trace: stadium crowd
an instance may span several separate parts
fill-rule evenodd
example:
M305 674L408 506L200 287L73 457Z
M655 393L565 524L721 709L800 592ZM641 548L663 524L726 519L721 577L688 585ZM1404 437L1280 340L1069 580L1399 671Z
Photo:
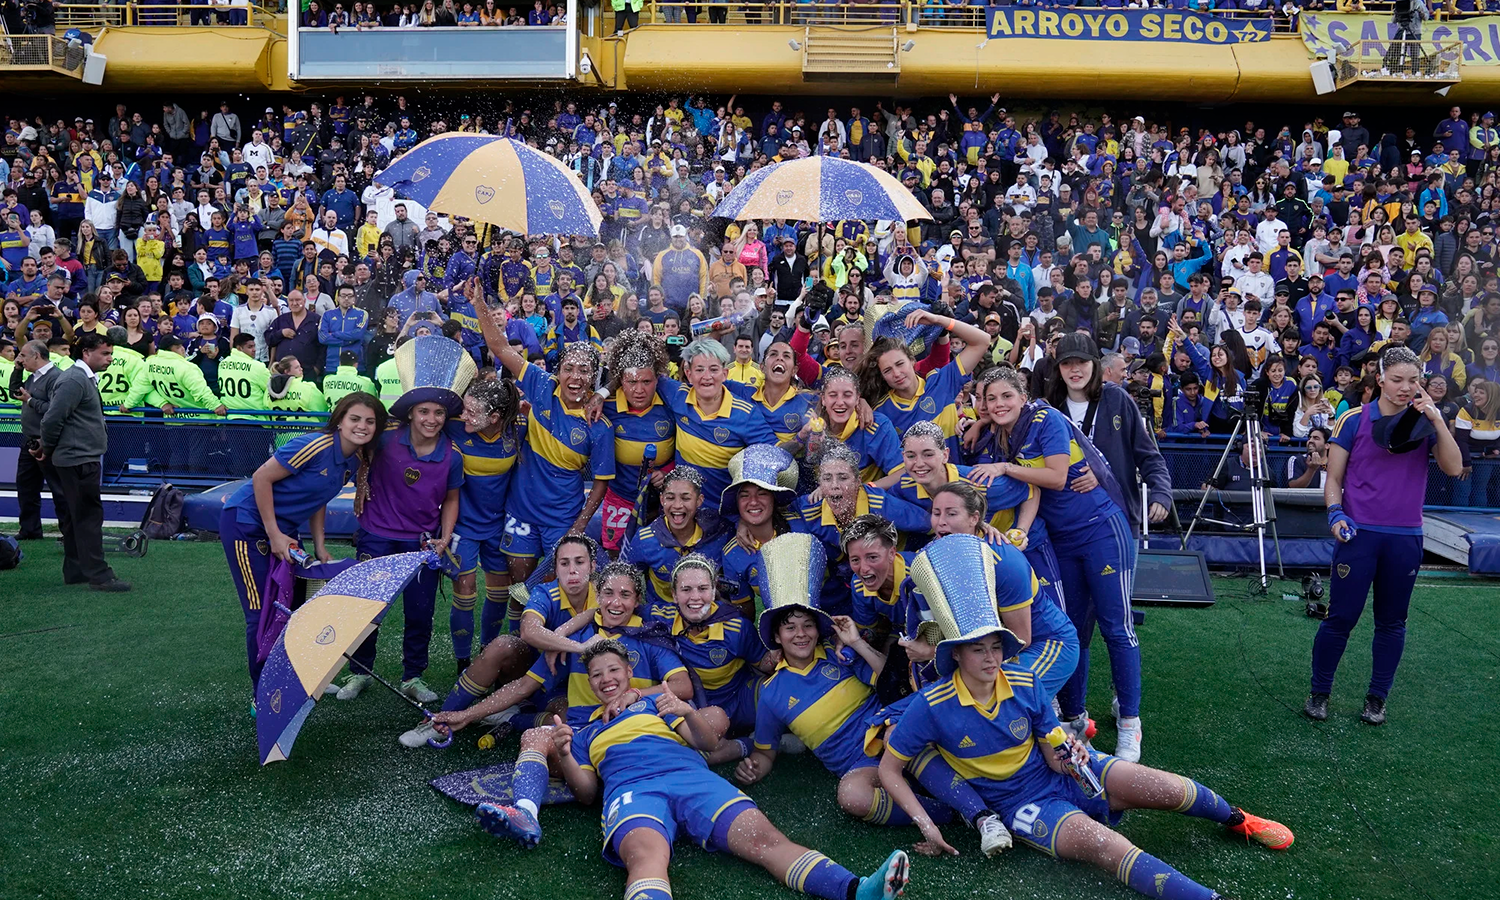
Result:
M1 151L0 265L6 285L0 325L0 366L30 337L47 341L64 361L80 332L125 329L116 376L103 379L109 407L319 410L371 377L389 400L396 381L390 357L403 335L447 329L489 365L475 320L453 306L463 280L477 273L529 358L554 365L565 343L585 335L601 348L622 330L648 327L665 341L674 365L699 324L736 310L761 312L717 334L736 361L732 378L759 387L766 350L774 338L803 335L798 351L855 367L860 353L838 350L840 328L889 305L936 301L992 337L981 364L1016 364L1042 385L1063 334L1087 333L1102 355L1104 377L1133 391L1160 437L1229 432L1246 388L1254 388L1266 433L1277 443L1311 441L1313 449L1278 476L1284 484L1317 486L1318 462L1336 416L1374 396L1377 351L1395 341L1422 355L1425 384L1469 456L1464 476L1443 484L1443 502L1500 506L1500 390L1500 284L1494 262L1500 136L1491 113L1454 111L1435 126L1373 136L1357 116L1193 134L1135 117L1050 114L1025 121L989 101L800 112L774 100L753 119L739 99L677 98L635 112L568 101L445 117L369 97L270 108L254 122L231 109L131 111L121 104L108 120L9 121ZM558 156L585 181L606 217L599 240L515 235L429 213L372 181L373 175L424 136L449 130L514 134ZM711 218L713 207L755 166L821 152L872 163L896 175L933 214L928 223L838 222L820 233L804 222L729 223ZM810 322L790 314L811 275L836 292L832 306ZM879 404L886 385L864 378L862 399ZM973 394L961 391L959 421L974 419ZM269 394L248 385L277 376Z
M1151 807L1208 819L1275 850L1291 846L1291 830L1236 808L1196 781L1142 767L1141 650L1129 609L1138 531L1167 518L1174 500L1158 438L1222 440L1244 416L1261 419L1267 441L1308 447L1283 476L1289 486L1325 488L1340 573L1314 651L1309 717L1327 718L1333 674L1374 581L1375 659L1363 721L1384 723L1421 548L1420 512L1432 451L1454 503L1500 503L1500 280L1495 268L1500 134L1489 111L1374 137L1359 117L1193 133L1131 115L1016 117L994 96L974 103L955 97L917 107L879 101L820 114L687 96L635 111L571 100L443 114L369 96L241 110L117 109L108 120L10 120L0 152L0 262L6 270L0 360L9 403L29 402L25 379L105 340L114 348L97 386L113 414L249 421L268 410L327 415L323 432L277 429L274 454L255 454L223 508L219 533L244 611L250 678L261 678L262 586L310 526L308 555L326 561L325 508L352 477L362 559L430 548L451 562L449 632L459 671L439 713L399 737L412 748L491 717L531 713L513 774L514 805L479 807L485 828L535 847L550 769L583 801L605 791L608 858L629 868L634 897L662 898L673 815L696 840L754 858L788 884L833 899L880 896L906 877L900 852L868 881L787 840L701 762L734 762L741 785L771 777L777 753L806 748L837 778L840 807L872 824L918 824L926 853L950 850L938 826L957 815L995 853L1016 838L1051 854L1090 861L1149 895L1204 900L1218 896L1107 829L1126 808ZM422 208L375 177L425 137L451 131L508 134L557 156L591 191L605 219L597 238L511 234ZM818 154L868 162L892 174L932 215L917 221L730 222L713 209L758 166ZM440 575L428 570L405 587L401 691L419 703L441 699L425 682ZM1116 744L1112 756L1085 748L1096 727L1084 705L1096 624L1110 658ZM331 693L352 702L372 683L373 634ZM631 804L632 746L676 772ZM727 826L755 821L750 849Z

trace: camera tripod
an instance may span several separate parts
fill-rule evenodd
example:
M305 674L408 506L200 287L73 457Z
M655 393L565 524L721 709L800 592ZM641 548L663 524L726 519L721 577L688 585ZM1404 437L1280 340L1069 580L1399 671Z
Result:
M1251 500L1252 520L1249 524L1208 518L1204 512L1211 492L1206 488L1191 521L1182 538L1181 549L1186 549L1195 528L1200 522L1218 525L1248 533L1252 531L1256 534L1259 560L1258 592L1264 594L1269 588L1265 549L1265 533L1269 526L1275 548L1279 577L1285 578L1275 518L1274 499L1267 489L1267 465L1264 444L1259 419L1253 412L1244 412L1239 416L1229 440L1218 462L1211 480L1214 486L1220 483L1231 455L1236 452L1239 438L1250 448L1248 468L1250 478L1249 491ZM1245 409L1253 409L1256 405L1246 398Z

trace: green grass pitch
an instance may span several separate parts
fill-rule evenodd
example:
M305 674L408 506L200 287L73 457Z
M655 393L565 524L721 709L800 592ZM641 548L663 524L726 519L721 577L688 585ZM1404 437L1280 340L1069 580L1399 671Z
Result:
M309 718L289 762L258 767L237 604L218 544L156 543L144 560L112 555L118 572L137 586L132 594L106 595L60 584L59 546L47 541L27 544L24 567L0 574L0 898L548 898L588 900L621 896L624 874L600 860L597 809L544 809L545 843L530 853L480 833L467 811L432 792L429 778L513 757L516 739L482 752L467 733L447 752L402 749L394 738L414 723L409 707L374 687L354 703L322 702ZM1163 813L1132 812L1120 829L1140 846L1230 897L1261 900L1494 897L1497 845L1496 675L1500 652L1499 590L1492 581L1434 578L1418 585L1405 656L1385 728L1368 728L1356 721L1369 666L1369 617L1353 637L1334 696L1331 721L1316 725L1300 717L1314 623L1296 602L1249 598L1244 581L1216 580L1220 603L1208 610L1151 608L1143 625L1145 762L1195 777L1236 803L1293 827L1297 844L1284 855L1236 842L1208 823ZM1125 898L1137 895L1101 874L1020 848L993 861L980 857L973 832L950 826L958 859L915 859L909 898ZM852 820L836 809L833 778L806 756L782 759L768 781L750 792L785 833L863 873L918 836L914 829L877 829ZM794 896L751 866L679 845L672 870L675 897L721 900ZM1113 747L1106 656L1096 641L1093 701L1103 749ZM452 683L452 656L440 607L428 680L441 692ZM379 670L392 679L399 675L399 626L382 634Z

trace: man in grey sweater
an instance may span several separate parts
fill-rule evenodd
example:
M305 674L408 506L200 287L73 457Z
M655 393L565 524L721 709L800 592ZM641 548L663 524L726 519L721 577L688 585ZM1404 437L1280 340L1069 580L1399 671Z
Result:
M96 378L112 362L113 346L101 335L90 333L79 338L80 363L59 373L48 358L46 347L37 341L28 342L17 359L33 374L27 384L26 411L41 416L39 441L28 443L27 451L41 464L50 488L64 544L63 576L66 584L88 583L92 589L112 592L129 591L132 585L118 579L104 557L102 529L104 518L100 488L101 460L107 448L107 435Z

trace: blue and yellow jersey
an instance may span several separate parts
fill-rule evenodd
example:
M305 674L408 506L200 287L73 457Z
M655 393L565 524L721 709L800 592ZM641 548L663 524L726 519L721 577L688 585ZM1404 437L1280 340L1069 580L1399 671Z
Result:
M556 266L549 264L544 268L533 261L527 263L530 276L537 296L542 297L555 293L556 277L559 271Z
M536 586L531 590L522 617L528 615L535 616L546 629L554 631L585 610L597 607L597 600L593 584L589 585L586 597L581 606L574 606L555 580Z
M670 623L676 615L676 606L671 588L672 570L681 558L691 552L699 552L714 561L722 556L724 544L731 533L721 529L711 534L705 534L701 526L696 524L690 538L685 542L680 542L670 533L662 517L627 538L619 558L643 569L647 572L646 593L646 618Z
M853 663L847 663L821 645L805 669L793 668L783 659L761 688L754 735L755 749L775 750L783 733L789 731L796 735L837 778L856 768L873 764L879 752L878 737L872 741L876 753L867 752L867 741L880 726L867 723L881 707L874 691L875 674L868 664L856 655Z
M1288 411L1292 402L1297 397L1297 385L1289 378L1285 378L1280 385L1274 385L1267 382L1265 393L1265 417L1264 422L1266 433L1280 435L1281 427L1278 422L1287 421Z
M679 656L698 678L703 688L707 702L712 705L721 705L734 702L743 686L758 679L760 673L753 667L767 652L753 624L747 619L740 617L712 623L696 634L689 632L684 621L678 616L671 621L671 632L676 642ZM712 617L719 608L717 604L709 610Z
M1014 523L1013 509L1030 497L1031 486L1007 476L996 477L989 485L981 485L969 475L973 467L949 463L945 483L961 480L973 485L985 494L987 511L991 516L991 522L1003 530L1012 526L1008 524L1003 527L995 523L997 519ZM925 488L908 476L904 476L890 490L890 494L930 513L932 504L931 495Z
M653 687L677 672L687 671L677 654L660 644L604 628L597 611L593 620L570 637L580 643L586 643L596 634L619 640L627 649L632 666L631 687L642 689ZM549 695L559 688L565 689L568 704L567 723L575 728L588 723L601 703L589 684L587 673L578 654L570 654L565 657L568 663L554 674L544 655L540 655L526 676L545 686ZM623 629L638 629L644 626L639 616L632 616Z
M685 739L674 729L684 721L680 716L663 717L657 710L655 697L646 697L626 708L608 722L596 720L577 730L572 739L571 752L575 761L583 768L598 774L612 795L622 787L652 782L665 773L690 772L707 776L708 770L701 754L688 746Z
M450 421L444 428L462 455L465 479L461 492L457 531L467 539L482 539L499 535L503 529L508 493L520 450L520 438L508 427L491 439L479 433L468 433L460 421Z
M721 596L748 612L763 606L757 586L760 544L747 544L736 534L729 539L724 546L720 582ZM778 534L791 532L804 533L806 529L796 509L788 508L784 510L789 527L784 531L778 530Z
M673 416L659 396L653 396L651 405L640 413L631 410L622 390L617 392L614 401L605 403L605 417L614 436L616 491L639 490L644 456L647 445L655 445L656 449L652 458L656 465L661 465L674 456L674 433ZM635 495L621 495L632 501Z
M807 420L809 411L817 401L816 393L789 388L774 406L766 399L763 383L748 399L757 407L765 418L768 426L775 435L778 442L790 440L798 434Z
M892 729L886 733L886 746L894 756L906 762L934 745L945 761L978 791L983 799L1004 809L1014 809L1031 800L1049 796L1062 777L1053 772L1044 759L1044 736L1060 725L1051 709L1050 700L1041 692L1030 671L1009 663L1001 665L991 700L985 705L974 699L958 673L915 694Z
M831 434L860 455L861 479L868 482L875 481L902 468L903 462L900 436L888 417L877 412L872 423L861 423L857 415L852 415L841 432Z
M727 464L737 452L753 444L776 444L776 439L763 414L750 402L737 393L726 383L724 397L718 410L708 414L699 409L696 394L692 387L662 376L658 381L658 394L668 407L676 421L676 461L697 467L704 476L703 494L707 498L719 498L729 483Z
M1074 437L1071 425L1058 410L1049 407L1038 409L1025 435L1025 440L1015 451L1015 464L1031 468L1045 468L1045 457L1052 455L1067 455L1069 462L1067 482L1077 478L1086 466L1084 452ZM1096 490L1080 493L1070 489L1065 485L1062 490L1042 489L1039 517L1045 520L1049 534L1064 536L1084 529L1120 511L1106 491Z
M890 520L901 533L914 535L927 535L930 531L930 517L927 511L911 504L879 488L867 484L862 486L855 503L855 515L877 514ZM827 499L814 503L799 497L797 511L807 531L820 539L828 548L830 565L836 560L847 569L847 565L841 545L843 535Z
M903 400L892 393L887 395L874 409L888 418L899 436L918 421L928 420L937 423L950 439L956 434L959 416L957 402L960 392L970 376L964 370L961 359L955 359L927 377L918 376L918 392L909 400Z
M292 474L272 484L273 499L278 526L283 533L295 534L299 526L336 497L345 483L358 469L357 455L341 455L341 440L337 434L311 433L295 437L277 449L273 458ZM251 483L248 479L239 486L224 504L235 509L237 523L259 530L263 526Z
M915 557L915 552L900 552L895 555L890 589L885 592L869 587L856 574L851 577L852 611L853 622L863 631L874 629L881 619L885 619L895 633L904 633L903 624L902 588L908 579L908 570Z
M614 444L607 421L601 420L591 425L582 415L569 411L564 405L556 380L538 365L527 364L520 380L521 394L532 404L527 421L526 439L520 449L519 476L525 487L510 498L507 511L519 521L537 524L571 519L577 516L584 503L585 474L598 481L614 478Z

